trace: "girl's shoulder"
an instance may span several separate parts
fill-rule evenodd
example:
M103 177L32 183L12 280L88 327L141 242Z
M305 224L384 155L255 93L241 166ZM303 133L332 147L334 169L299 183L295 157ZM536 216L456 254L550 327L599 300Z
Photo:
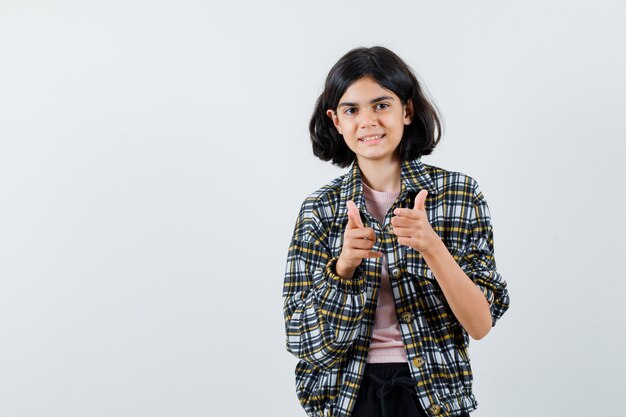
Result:
M323 236L328 228L333 222L339 206L343 181L347 173L331 180L310 193L304 200L301 205L296 222L296 229L294 233L300 239L307 239L311 236Z
M314 211L321 215L333 213L335 205L340 201L342 186L347 173L339 176L329 181L308 194L302 203L301 210L301 214L309 213Z
M421 163L433 182L440 193L456 193L461 192L466 193L470 193L475 196L480 192L479 186L476 178L464 172L455 170L447 169L433 164Z
M329 181L312 192L306 197L305 202L308 201L315 202L319 203L324 201L335 196L339 196L341 192L341 188L344 180L349 173L345 173Z
M427 173L434 179L443 178L448 178L452 177L465 178L469 180L474 180L471 176L464 172L449 169L436 165L422 162L422 164Z

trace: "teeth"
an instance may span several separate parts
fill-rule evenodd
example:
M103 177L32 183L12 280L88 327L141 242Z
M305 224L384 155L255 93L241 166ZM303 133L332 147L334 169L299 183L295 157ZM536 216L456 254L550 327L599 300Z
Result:
M362 141L369 141L378 139L382 137L382 135L375 135L377 136L366 137L359 139Z

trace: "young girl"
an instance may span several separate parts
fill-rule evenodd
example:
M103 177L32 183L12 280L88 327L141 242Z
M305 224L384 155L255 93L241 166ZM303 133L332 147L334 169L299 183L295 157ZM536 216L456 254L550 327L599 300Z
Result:
M479 405L472 392L472 373L468 354L469 336L476 340L483 338L510 306L506 282L496 270L490 213L484 195L473 177L421 162L421 156L430 154L440 139L441 124L433 106L426 98L412 70L397 55L382 46L349 50L331 69L310 121L310 132L315 156L344 168L350 165L349 171L310 194L301 205L288 253L283 289L287 350L300 359L295 371L297 396L308 416L358 417L369 416L466 416Z

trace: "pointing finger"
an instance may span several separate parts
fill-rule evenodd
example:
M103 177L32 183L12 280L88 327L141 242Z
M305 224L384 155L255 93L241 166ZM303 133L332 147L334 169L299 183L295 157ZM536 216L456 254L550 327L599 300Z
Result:
M357 206L352 200L348 200L346 203L348 210L348 228L360 228L364 227L364 226L360 217L360 212Z

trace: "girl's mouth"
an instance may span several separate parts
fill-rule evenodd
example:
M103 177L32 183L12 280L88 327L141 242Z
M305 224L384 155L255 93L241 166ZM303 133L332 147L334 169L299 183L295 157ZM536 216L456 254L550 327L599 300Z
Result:
M365 144L369 144L373 145L378 143L382 141L385 136L385 134L381 134L383 135L377 135L367 136L362 138L358 138L358 141L363 143Z

